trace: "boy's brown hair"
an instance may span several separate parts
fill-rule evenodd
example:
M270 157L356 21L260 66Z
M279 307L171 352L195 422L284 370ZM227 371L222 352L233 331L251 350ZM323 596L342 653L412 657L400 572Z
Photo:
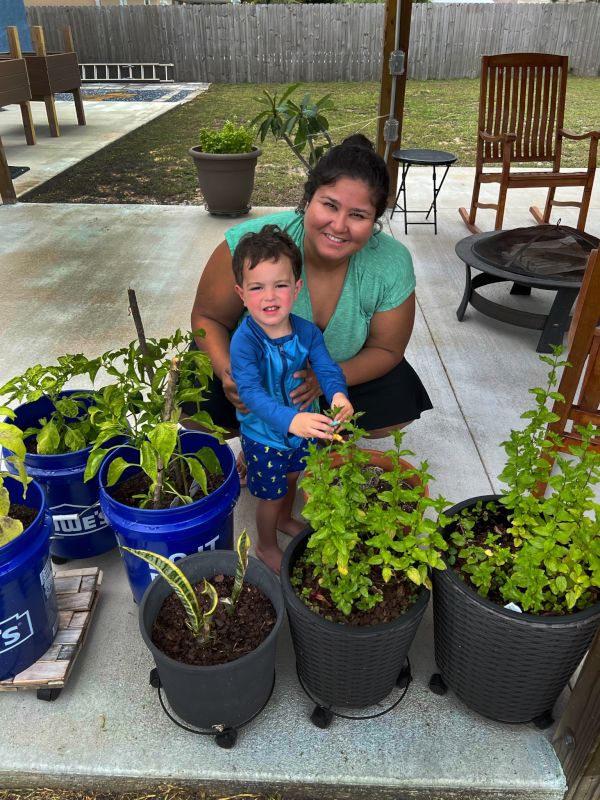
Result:
M290 259L295 281L299 280L301 276L302 262L302 256L300 250L287 233L274 224L267 224L260 231L247 233L241 238L233 253L232 264L236 282L240 287L243 283L243 270L245 265L250 271L262 261L276 261L283 257Z

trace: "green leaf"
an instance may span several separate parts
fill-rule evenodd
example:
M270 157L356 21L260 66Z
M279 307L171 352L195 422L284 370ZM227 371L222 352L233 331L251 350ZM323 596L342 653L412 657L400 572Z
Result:
M41 428L37 436L37 449L39 454L56 454L60 444L60 436L57 428L54 422L50 420Z
M87 461L84 476L84 482L86 482L92 478L98 471L104 458L109 451L108 449L98 448L91 451Z
M145 474L149 476L152 482L156 484L158 473L158 464L157 455L148 441L143 441L140 446L140 465Z
M110 486L114 485L119 479L124 471L131 465L121 457L116 457L109 465L107 476L107 485Z
M208 490L206 472L200 463L194 457L187 457L185 460L192 476L198 483L203 494L207 496Z
M197 455L209 472L214 475L222 475L222 469L217 456L213 448L209 447L202 447L197 453Z
M148 439L162 460L164 465L168 465L177 443L177 424L173 422L159 422L156 426L148 435Z
M69 451L73 452L87 448L87 443L84 435L79 430L68 428L65 432L64 442Z
M409 580L417 585L421 585L422 581L421 580L421 576L418 570L414 567L409 567L406 572L406 576Z
M18 537L24 530L21 522L10 517L6 516L0 516L0 548Z

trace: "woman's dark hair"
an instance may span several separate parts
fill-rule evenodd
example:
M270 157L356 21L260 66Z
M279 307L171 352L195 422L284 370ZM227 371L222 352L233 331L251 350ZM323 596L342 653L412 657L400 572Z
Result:
M376 211L375 218L377 219L385 212L389 190L389 175L385 161L374 149L373 145L367 137L362 134L355 134L346 138L342 143L331 148L324 154L311 171L304 187L304 196L300 207L303 209L309 203L317 189L323 186L332 184L342 177L364 181L371 190Z
M290 236L276 225L271 224L263 226L260 231L247 233L240 240L233 253L232 266L236 282L240 287L243 283L243 272L244 266L251 270L263 261L276 261L283 257L287 257L290 260L295 280L299 280L301 276L302 262L301 252Z

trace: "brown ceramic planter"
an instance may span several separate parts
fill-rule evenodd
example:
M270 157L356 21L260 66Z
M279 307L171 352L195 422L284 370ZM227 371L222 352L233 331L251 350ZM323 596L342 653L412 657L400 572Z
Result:
M215 154L202 152L199 146L190 148L189 152L195 164L200 188L206 202L207 209L211 214L236 217L247 214L251 207L249 203L254 185L254 179L257 159L262 153L261 148L253 147L251 152L236 154Z

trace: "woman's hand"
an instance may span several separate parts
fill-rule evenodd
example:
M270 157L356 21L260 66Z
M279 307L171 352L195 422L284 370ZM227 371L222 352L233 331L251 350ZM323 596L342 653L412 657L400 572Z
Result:
M227 398L237 410L244 414L248 414L249 410L243 403L238 393L237 386L231 375L229 368L226 368L223 373L222 380L223 390Z
M331 425L331 420L324 415L315 413L302 412L295 415L289 427L289 432L297 436L304 438L309 438L332 439L334 431Z
M293 375L294 378L304 379L303 383L290 392L290 398L295 405L300 405L300 412L307 408L317 398L323 394L315 374L311 368L308 367L304 370L297 371Z

